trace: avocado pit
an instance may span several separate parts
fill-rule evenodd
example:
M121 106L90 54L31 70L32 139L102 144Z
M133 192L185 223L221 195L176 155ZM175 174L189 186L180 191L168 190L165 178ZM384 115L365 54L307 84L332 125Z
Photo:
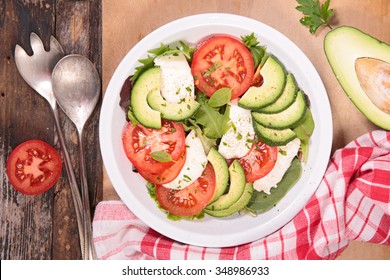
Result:
M377 107L381 110L386 113L390 113L390 63L379 59L368 57L361 57L355 60L355 69L360 85L366 94L373 103Z

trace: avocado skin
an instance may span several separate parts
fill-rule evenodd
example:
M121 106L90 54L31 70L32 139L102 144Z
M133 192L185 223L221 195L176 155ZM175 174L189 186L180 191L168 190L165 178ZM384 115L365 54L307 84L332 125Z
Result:
M337 79L344 91L359 110L372 122L383 129L390 130L390 114L379 109L369 98L362 88L356 75L355 66L356 59L363 57L375 58L390 63L390 45L387 44L368 34L367 34L356 28L348 26L341 26L329 31L324 40L324 50L329 63Z

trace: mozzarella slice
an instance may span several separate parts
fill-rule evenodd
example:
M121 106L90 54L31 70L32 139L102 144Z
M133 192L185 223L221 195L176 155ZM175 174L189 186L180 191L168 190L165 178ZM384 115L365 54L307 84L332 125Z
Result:
M246 155L249 151L252 145L254 139L255 133L253 128L251 111L238 106L238 100L236 99L230 102L229 101L230 109L229 115L230 121L230 127L228 131L222 136L220 144L218 150L226 159L240 158Z
M200 140L196 135L195 131L191 131L186 138L185 142L186 144L186 160L184 165L181 171L177 177L172 181L162 186L167 188L176 189L182 189L187 187L199 178L203 172L205 168L208 161L202 144Z
M178 103L185 98L194 98L194 80L191 71L191 69L184 55L181 54L177 55L163 55L154 59L155 66L159 66L161 70L161 83L160 81L161 94L167 102L172 103Z
M300 144L300 140L297 138L288 143L286 146L282 146L278 147L278 153L277 160L274 167L267 175L260 179L254 182L253 185L254 189L260 192L262 191L267 194L271 194L270 193L271 188L277 187L277 185L282 179L287 170L290 166L293 159L297 154L299 150Z

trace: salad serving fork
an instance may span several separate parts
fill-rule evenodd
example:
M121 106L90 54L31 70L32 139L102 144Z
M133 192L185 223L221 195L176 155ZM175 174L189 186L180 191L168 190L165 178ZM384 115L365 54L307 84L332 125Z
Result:
M78 186L67 148L65 144L65 140L61 129L57 101L52 89L52 72L56 64L64 55L63 49L57 40L52 35L50 39L50 50L46 51L40 38L34 33L30 33L30 42L33 53L30 57L20 45L15 45L15 60L17 68L22 77L27 83L32 88L39 94L46 99L50 106L54 117L56 130L58 135L62 155L67 175L70 185L76 216L79 234L82 259L87 259L88 254L85 247L85 223L84 214L85 210L83 206Z

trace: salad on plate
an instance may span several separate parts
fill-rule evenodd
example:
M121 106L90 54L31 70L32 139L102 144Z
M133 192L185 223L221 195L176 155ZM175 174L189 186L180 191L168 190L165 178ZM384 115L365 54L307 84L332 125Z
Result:
M206 215L222 218L241 212L255 215L268 211L277 204L300 177L302 166L308 158L309 140L315 128L307 95L300 89L293 76L275 56L267 52L266 47L260 45L254 33L239 38L223 34L210 35L193 47L182 41L167 45L161 43L160 47L148 51L147 57L139 59L140 64L125 82L121 92L121 106L125 109L128 122L123 129L122 140L124 151L134 167L133 172L138 172L147 182L146 187L151 197L171 220L201 218Z

